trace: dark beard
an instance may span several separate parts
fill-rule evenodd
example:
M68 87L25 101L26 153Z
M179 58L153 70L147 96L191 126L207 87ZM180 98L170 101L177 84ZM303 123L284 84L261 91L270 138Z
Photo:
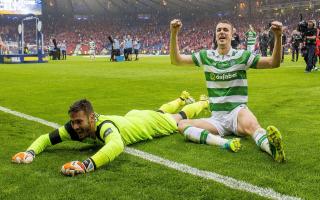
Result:
M76 130L76 132L81 140L89 136L90 135L89 130L89 128L80 128Z

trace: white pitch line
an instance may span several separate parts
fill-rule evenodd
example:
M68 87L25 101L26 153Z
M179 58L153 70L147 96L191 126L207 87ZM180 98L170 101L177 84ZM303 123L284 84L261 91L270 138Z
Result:
M184 164L179 163L156 156L152 154L135 149L134 148L126 147L125 152L131 155L133 155L149 161L163 165L169 168L174 169L178 171L200 177L220 183L230 188L244 191L256 194L260 196L273 199L286 200L299 200L302 198L291 196L285 195L277 192L270 188L265 188L259 187L243 181L237 180L233 178L226 176L221 175L213 172L201 170ZM49 126L53 128L59 128L61 125L22 113L0 106L0 111L14 115L25 119L43 124Z

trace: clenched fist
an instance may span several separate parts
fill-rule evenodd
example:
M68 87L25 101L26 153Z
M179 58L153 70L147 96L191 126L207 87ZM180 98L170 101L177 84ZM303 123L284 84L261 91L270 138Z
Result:
M182 27L182 23L179 19L175 19L171 21L170 24L170 28L171 32L177 33Z
M282 28L283 26L281 22L277 21L273 21L271 24L271 30L275 35L276 36L281 36L282 34Z

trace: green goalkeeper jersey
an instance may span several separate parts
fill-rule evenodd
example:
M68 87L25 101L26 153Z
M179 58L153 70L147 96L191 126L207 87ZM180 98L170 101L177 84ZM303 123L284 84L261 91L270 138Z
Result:
M98 152L91 157L96 167L97 168L112 161L116 157L123 151L125 145L132 144L143 140L147 140L177 132L177 124L171 115L148 110L132 110L124 116L119 116L111 115L111 116L95 114L96 118L96 127L95 138L85 138L84 140L80 140L77 134L71 125L70 121L63 126L48 134L44 134L31 144L31 146L26 150L33 150L37 154L41 153L46 147L54 145L64 141L68 141L72 140L87 143L100 143L104 145Z

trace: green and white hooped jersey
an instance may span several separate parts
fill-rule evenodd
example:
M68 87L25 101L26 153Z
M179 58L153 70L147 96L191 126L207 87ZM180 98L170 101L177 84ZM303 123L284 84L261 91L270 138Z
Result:
M90 41L89 44L90 50L95 50L96 48L96 43L94 41Z
M239 50L231 49L227 55L219 55L218 50L202 50L199 52L192 54L192 58L194 62L197 66L204 66L204 70L210 105L210 110L216 114L221 113L228 113L238 106L242 104L246 104L248 100L248 87L246 70L249 68L255 68L259 60L260 56L245 50Z
M255 45L256 41L256 32L252 31L249 31L245 33L245 34L247 38L247 45Z

